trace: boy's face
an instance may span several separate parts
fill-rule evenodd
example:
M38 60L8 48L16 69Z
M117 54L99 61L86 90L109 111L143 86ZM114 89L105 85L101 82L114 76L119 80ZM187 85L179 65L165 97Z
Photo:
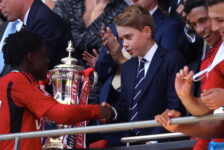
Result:
M211 20L208 15L208 10L203 6L199 6L201 7L196 7L191 10L191 11L187 16L187 20L189 23L193 28L196 32L198 34L209 44L207 45L214 46L215 46L220 39L220 35L219 32L215 31L217 32L212 31L212 24Z
M22 19L21 16L23 12L22 7L23 9L23 1L21 0L0 0L0 10L4 17L6 17L8 21L14 21L18 19Z
M223 42L224 40L224 2L221 2L212 6L209 6L209 15L212 20L212 30L214 31L218 31L222 37Z
M36 78L34 79L41 80L45 79L48 72L48 68L49 60L47 54L47 50L45 46L40 46L42 47L38 50L32 53L31 54L30 58L31 60L30 59L31 64L30 62L30 67L29 72Z
M131 27L125 26L116 26L117 28L118 33L120 38L122 39L123 45L126 51L133 57L139 56L144 57L150 47L149 46L150 40L148 39L151 39L151 31L150 27L146 26L142 31L140 31L137 29Z

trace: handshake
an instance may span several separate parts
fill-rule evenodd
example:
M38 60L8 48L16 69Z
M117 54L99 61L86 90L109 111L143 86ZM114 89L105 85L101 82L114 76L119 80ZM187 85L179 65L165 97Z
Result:
M101 103L100 108L101 114L100 112L99 120L104 123L110 122L111 120L116 119L116 111L112 106L111 107L108 103L105 102Z

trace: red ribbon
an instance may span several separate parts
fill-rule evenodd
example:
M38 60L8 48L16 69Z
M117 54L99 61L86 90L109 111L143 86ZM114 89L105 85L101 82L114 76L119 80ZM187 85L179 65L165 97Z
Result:
M87 69L82 71L82 73L84 77L84 78L81 91L80 99L80 103L78 104L83 105L89 104L88 103L88 96L90 91L91 81L90 83L90 78L89 78L92 73L93 75L94 69L92 68L87 68ZM79 133L81 134L77 134L75 140L75 147L78 148L86 148L86 134L83 134ZM85 127L87 125L87 121L82 121L84 122L77 123L76 126L77 127Z

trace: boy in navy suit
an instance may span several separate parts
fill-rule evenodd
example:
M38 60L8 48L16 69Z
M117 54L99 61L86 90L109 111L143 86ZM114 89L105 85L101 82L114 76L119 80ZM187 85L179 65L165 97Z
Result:
M133 57L121 65L121 93L117 102L114 98L112 104L117 104L115 107L118 113L117 121L133 121L152 120L154 116L165 111L168 109L172 108L183 112L183 108L175 92L174 83L175 75L179 69L183 66L185 62L182 56L176 52L167 50L157 44L154 39L154 27L152 18L148 11L140 6L134 5L127 8L114 19L119 36L122 40L125 50ZM158 127L153 128L141 129L135 129L122 136L156 134L165 132L164 128Z

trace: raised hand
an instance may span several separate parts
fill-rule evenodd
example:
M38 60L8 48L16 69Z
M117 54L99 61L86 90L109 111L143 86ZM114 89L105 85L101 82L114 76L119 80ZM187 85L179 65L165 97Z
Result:
M95 55L93 55L90 53L86 51L84 51L82 55L83 55L83 59L87 62L87 65L91 67L95 67L96 64L99 56L99 54L94 48L93 50L93 54Z
M101 33L102 41L105 46L108 50L108 52L112 57L115 62L119 64L121 64L127 60L123 55L122 52L121 48L122 49L117 39L112 33L109 27L101 27Z
M207 105L206 106L211 110L214 110L220 107L224 106L224 89L220 88L213 88L211 89L206 91L202 93L200 98L203 103Z
M105 102L103 102L100 106L101 110L100 121L104 123L111 121L115 116L115 113L111 106L107 103Z
M175 84L175 88L178 96L179 96L179 98L183 100L183 99L191 97L192 93L191 95L191 90L193 82L192 83L192 78L194 74L193 71L190 71L189 73L189 69L186 65L184 68L180 70L180 72L176 74Z
M120 50L121 52L121 48L119 43L117 39L112 33L111 29L108 27L101 27L101 35L103 44L107 47L110 53L117 52L115 51Z
M171 123L171 118L176 118L181 116L181 113L175 110L167 110L169 109L166 110L161 114L155 116L155 120L161 124L165 129L171 132L178 132L179 125L170 125Z

